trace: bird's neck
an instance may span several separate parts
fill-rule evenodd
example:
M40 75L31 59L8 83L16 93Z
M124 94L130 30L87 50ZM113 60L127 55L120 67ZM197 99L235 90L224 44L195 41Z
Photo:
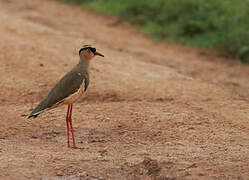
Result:
M78 65L80 69L80 71L88 73L90 64L90 61L89 60L81 59L80 58Z

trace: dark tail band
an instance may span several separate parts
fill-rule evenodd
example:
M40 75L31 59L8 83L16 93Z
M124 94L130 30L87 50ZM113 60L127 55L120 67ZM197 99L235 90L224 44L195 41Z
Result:
M31 118L35 118L40 114L35 114L34 116L34 114L30 114L28 117L28 119Z

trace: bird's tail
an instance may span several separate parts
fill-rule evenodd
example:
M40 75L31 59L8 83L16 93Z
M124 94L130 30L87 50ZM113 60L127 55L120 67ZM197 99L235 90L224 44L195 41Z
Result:
M36 118L38 116L43 112L51 108L47 107L47 105L42 101L31 113L28 117L29 118Z
M33 114L32 113L28 116L28 120L30 118L35 118L41 113L37 113Z

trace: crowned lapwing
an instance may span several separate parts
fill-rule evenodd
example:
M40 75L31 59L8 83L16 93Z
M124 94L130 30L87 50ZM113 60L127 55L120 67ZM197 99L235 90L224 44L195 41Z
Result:
M79 51L79 63L59 81L55 86L49 93L46 98L42 101L40 103L32 112L27 118L35 118L41 113L54 108L58 107L62 105L68 105L66 120L67 128L67 137L68 147L70 147L69 132L69 125L72 135L73 143L73 147L76 148L74 133L72 123L72 104L78 100L82 96L83 96L87 89L89 84L89 68L90 60L96 55L104 57L101 53L97 52L95 48L89 45L84 45Z

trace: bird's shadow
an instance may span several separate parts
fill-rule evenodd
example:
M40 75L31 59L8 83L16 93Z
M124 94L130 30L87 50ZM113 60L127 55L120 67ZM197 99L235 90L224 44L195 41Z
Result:
M83 147L69 147L72 149L78 150L76 149L80 150L87 149Z

